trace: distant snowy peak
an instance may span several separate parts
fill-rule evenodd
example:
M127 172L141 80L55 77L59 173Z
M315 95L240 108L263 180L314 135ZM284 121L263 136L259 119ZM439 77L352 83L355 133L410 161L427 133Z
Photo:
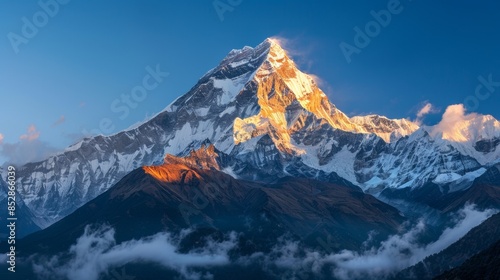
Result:
M470 142L474 143L480 140L491 139L500 137L500 122L490 115L481 115L476 113L467 115L459 121L452 121L444 123L441 123L431 128L430 133L433 137L437 137L454 142ZM445 117L442 118L446 121Z
M443 115L441 122L434 126L424 128L435 140L439 144L444 147L450 145L454 147L461 153L472 157L482 164L487 164L495 161L500 158L500 122L490 115L483 115L475 113L466 114L463 105L459 104L449 106Z
M415 123L409 120L405 119L389 119L383 116L375 115L368 115L366 116L355 116L350 119L352 122L357 124L363 128L367 133L372 133L376 134L387 142L391 142L402 137L409 135L419 129L419 126Z

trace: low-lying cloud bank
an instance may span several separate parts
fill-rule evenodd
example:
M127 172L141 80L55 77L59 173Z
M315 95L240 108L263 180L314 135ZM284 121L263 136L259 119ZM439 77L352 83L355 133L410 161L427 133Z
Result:
M154 263L169 269L176 271L186 279L198 279L205 278L205 275L192 271L191 267L205 267L225 265L229 263L228 251L236 246L236 234L232 233L223 242L208 241L205 247L186 253L180 253L178 250L180 241L190 232L186 230L178 236L174 236L168 233L161 233L138 240L133 240L117 244L114 237L115 232L113 228L103 226L93 231L88 225L84 233L69 250L70 260L64 261L63 255L46 258L39 258L40 261L32 265L36 273L41 279L52 279L97 280L101 274L107 273L114 268L122 266L128 263Z
M330 254L317 252L302 245L300 241L284 238L280 238L269 253L258 252L250 256L230 258L230 250L237 249L238 236L235 232L228 234L223 241L208 241L204 247L185 253L179 253L179 244L190 231L185 231L176 236L166 233L161 233L148 237L116 244L113 229L109 227L102 227L94 231L87 227L84 233L64 256L70 255L70 259L60 256L32 258L34 262L33 269L43 280L53 278L94 280L116 268L129 263L153 263L177 272L183 279L209 279L213 277L206 269L230 265L247 266L255 264L270 273L285 272L288 279L307 279L310 275L327 273L330 278L346 279L383 278L419 262L429 255L439 252L458 240L470 230L498 211L494 210L480 211L472 205L468 205L454 215L454 226L445 229L437 240L428 244L419 244L418 238L426 229L425 222L421 221L404 233L392 236L376 246L360 251L345 250Z
M302 254L296 243L289 242L283 246L273 248L274 252L281 252L279 258L269 259L276 265L294 270L305 270L309 269L313 272L318 273L325 267L329 267L333 277L340 279L381 279L419 262L428 256L439 252L460 239L471 229L477 226L498 211L491 209L484 211L477 210L474 205L468 205L456 213L454 219L456 224L452 227L446 228L436 241L423 245L418 243L418 237L424 232L426 227L424 221L420 221L411 229L405 233L391 236L377 247L373 247L362 252L346 250L333 254L321 254L317 252L306 250L305 257L298 257ZM296 279L303 279L298 271Z

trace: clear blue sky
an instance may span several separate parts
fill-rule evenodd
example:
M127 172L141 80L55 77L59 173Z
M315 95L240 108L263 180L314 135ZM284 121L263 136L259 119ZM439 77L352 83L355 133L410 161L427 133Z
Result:
M189 90L205 72L216 66L231 49L257 45L267 37L276 36L287 38L293 51L292 55L302 70L320 77L324 83L322 87L334 104L349 115L375 113L394 118L413 117L426 100L443 112L447 105L461 103L474 92L479 83L478 76L492 76L492 81L500 81L500 4L496 1L448 1L400 0L399 14L392 14L391 21L358 53L352 55L349 64L338 45L344 42L354 46L355 26L364 29L373 18L370 12L386 9L390 1L254 1L247 0L193 1L70 1L45 18L43 10L38 1L22 1L6 0L0 2L0 94L0 133L3 137L3 150L0 159L14 158L12 151L28 145L41 153L63 148L82 138L82 131L98 129L102 119L108 119L116 132L126 128L160 111L176 98ZM149 91L146 98L127 114L111 111L110 105L123 94L129 94L135 86L141 85L148 65L154 68L159 64L161 70L170 74L154 89ZM475 111L499 118L500 90L499 86L486 100L480 101ZM32 23L37 20L40 28L17 46L17 54L11 42L13 34L23 36L24 16ZM434 124L439 120L440 113L427 116L423 123ZM213 2L222 10L224 5L236 4L219 16Z

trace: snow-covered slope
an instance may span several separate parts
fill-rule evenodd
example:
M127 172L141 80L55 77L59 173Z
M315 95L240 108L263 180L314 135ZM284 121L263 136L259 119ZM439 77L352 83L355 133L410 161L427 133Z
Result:
M460 147L447 140L440 140L426 130L405 119L392 120L376 115L349 118L332 104L310 76L301 72L275 40L268 39L254 48L248 47L230 52L219 65L204 75L190 91L177 99L152 119L135 128L109 136L99 136L85 139L59 154L40 162L26 164L18 169L19 194L35 215L46 218L46 226L69 214L83 204L108 189L127 173L141 166L163 163L164 154L184 155L208 142L232 160L222 170L233 176L242 176L247 179L278 178L283 176L312 177L322 180L345 180L373 192L386 188L418 187L428 181L438 179L451 172L460 176L479 170L486 161L498 159L498 147L491 148L482 155L487 160L478 162L475 154L463 152ZM252 170L259 170L261 177L251 178Z
M398 119L392 120L387 118L383 116L375 115L368 115L366 116L355 116L351 118L352 122L357 124L362 127L363 127L366 132L370 132L376 134L387 142L392 142L400 138L411 134L416 131L420 127L415 123L406 119Z
M449 106L446 110L440 123L435 126L425 128L436 140L441 145L451 145L463 154L476 158L481 164L487 164L500 159L500 148L497 147L500 143L500 122L490 115L482 115L475 113L467 114L463 105L458 104Z

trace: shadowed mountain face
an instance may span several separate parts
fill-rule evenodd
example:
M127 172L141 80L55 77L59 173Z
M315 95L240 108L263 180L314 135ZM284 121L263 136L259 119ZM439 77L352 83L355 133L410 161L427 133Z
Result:
M442 213L448 213L456 211L468 203L474 204L483 209L500 207L500 164L495 164L481 173L483 174L471 181L466 180L462 181L443 184L438 184L431 182L419 188L411 189L386 189L380 194L387 199L399 199L412 202L438 210Z
M469 273L460 276L464 278L448 278L452 275L459 275L455 272L464 271L460 269L452 269L453 273L446 273L437 279L497 279L495 278L483 278L479 275L495 275L485 270L493 268L489 262L489 257L491 257L491 250L498 252L498 243L500 240L500 212L489 218L481 224L468 232L467 234L444 250L426 258L421 262L398 273L394 279L432 279L446 271L461 265L470 269ZM475 260L467 261L469 258L481 252L485 252L483 257L479 256ZM483 274L475 274L475 269L481 270ZM470 278L465 277L465 275L474 276ZM498 257L493 261L498 262ZM478 264L476 266L470 264ZM489 268L482 267L484 265Z
M355 249L367 238L369 230L380 232L382 236L395 232L403 219L396 209L353 187L329 183L303 178L282 178L273 183L259 183L236 179L220 171L195 168L196 163L201 158L193 156L200 151L185 159L168 156L166 161L177 161L177 163L168 163L158 166L147 166L133 171L106 192L83 206L67 217L44 230L31 235L24 239L19 248L20 254L38 253L54 253L68 248L83 232L86 225L107 223L115 228L118 242L151 235L162 231L177 232L187 227L207 228L222 232L244 232L248 239L254 241L258 249L263 249L284 234L291 234L315 247L316 238L325 232L330 233L337 237L338 249ZM256 241L261 239L266 242L262 243Z
M469 259L461 265L434 278L436 280L455 280L478 279L498 279L500 272L500 241L497 242Z

